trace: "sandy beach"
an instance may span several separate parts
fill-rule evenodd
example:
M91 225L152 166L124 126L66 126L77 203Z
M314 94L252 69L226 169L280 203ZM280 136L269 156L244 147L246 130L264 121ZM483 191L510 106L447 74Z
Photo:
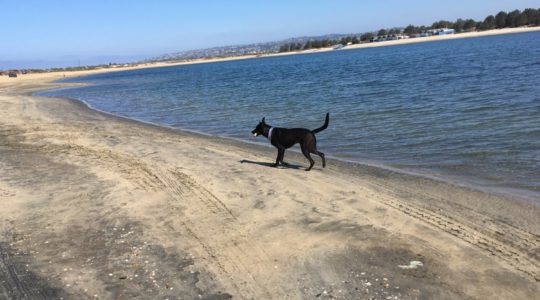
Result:
M0 299L15 299L276 299L534 299L540 292L540 207L536 204L370 166L329 160L324 170L318 159L312 172L303 172L308 163L298 154L286 152L291 167L272 168L275 149L154 126L91 110L80 102L65 99L31 96L34 91L64 86L50 81L69 76L80 76L104 70L82 72L31 74L14 78L0 77L0 276Z

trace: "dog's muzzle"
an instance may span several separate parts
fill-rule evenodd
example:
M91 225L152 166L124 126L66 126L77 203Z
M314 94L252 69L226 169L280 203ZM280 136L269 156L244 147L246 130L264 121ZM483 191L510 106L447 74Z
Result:
M256 137L260 134L257 133L253 133L253 137Z

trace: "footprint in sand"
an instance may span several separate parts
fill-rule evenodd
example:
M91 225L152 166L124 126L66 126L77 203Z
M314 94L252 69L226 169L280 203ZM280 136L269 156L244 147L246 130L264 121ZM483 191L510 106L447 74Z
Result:
M0 197L14 197L16 194L15 193L8 190L7 190L0 188Z

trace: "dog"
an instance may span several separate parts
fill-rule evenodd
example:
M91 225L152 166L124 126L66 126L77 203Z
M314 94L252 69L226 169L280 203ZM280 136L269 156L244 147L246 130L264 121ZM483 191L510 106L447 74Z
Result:
M298 143L300 144L301 150L304 156L309 160L310 165L305 171L310 171L314 165L314 161L309 154L312 153L321 157L323 169L325 166L325 155L316 149L316 139L315 134L324 130L328 127L329 121L329 113L326 113L325 122L322 127L312 130L301 128L285 128L273 127L265 123L265 118L263 117L262 119L252 132L254 137L261 135L268 138L272 145L276 147L278 150L276 161L273 167L278 167L278 164L289 165L283 161L285 150Z

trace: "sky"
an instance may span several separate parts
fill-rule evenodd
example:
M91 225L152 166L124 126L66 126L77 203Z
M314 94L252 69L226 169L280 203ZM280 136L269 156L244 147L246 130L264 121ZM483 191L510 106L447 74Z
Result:
M208 0L190 1L156 0L152 1L132 0L94 0L90 1L76 0L0 0L1 27L0 32L0 69L62 67L67 66L90 65L113 62L130 62L174 52L212 47L279 40L292 37L318 35L333 33L358 33L377 30L381 28L403 27L409 24L428 25L442 19L472 18L478 21L501 10L508 11L530 7L540 8L540 0L454 0L450 1L400 0L278 0L268 1Z

